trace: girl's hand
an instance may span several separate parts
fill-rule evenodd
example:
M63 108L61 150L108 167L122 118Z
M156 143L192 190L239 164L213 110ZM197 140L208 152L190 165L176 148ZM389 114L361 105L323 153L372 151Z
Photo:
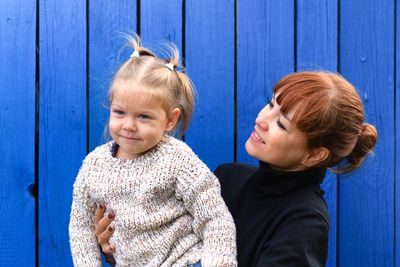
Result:
M95 235L99 244L102 249L102 250L106 255L111 254L115 251L115 247L109 244L109 240L112 235L114 231L114 226L110 224L114 219L115 215L111 212L105 214L105 212L106 208L104 204L99 204L97 210L96 208L95 217Z

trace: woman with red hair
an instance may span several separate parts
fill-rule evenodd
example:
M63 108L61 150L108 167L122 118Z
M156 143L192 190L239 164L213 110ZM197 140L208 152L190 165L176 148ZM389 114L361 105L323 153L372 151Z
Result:
M377 140L377 132L374 126L364 122L364 112L361 100L353 86L339 74L328 72L301 72L291 74L283 78L274 86L272 100L259 112L254 124L254 129L245 145L247 153L260 161L259 168L243 164L234 163L220 165L214 173L220 179L222 195L234 219L237 230L238 260L239 266L247 267L258 266L324 266L327 258L329 223L329 214L323 197L324 193L320 187L327 169L337 173L345 173L357 169L372 150ZM103 251L110 256L116 248L107 241L113 232L113 214L104 214L105 209L103 205L96 213L96 234Z

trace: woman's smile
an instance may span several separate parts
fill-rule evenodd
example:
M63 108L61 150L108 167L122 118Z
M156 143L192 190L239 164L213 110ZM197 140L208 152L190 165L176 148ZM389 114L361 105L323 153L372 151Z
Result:
M250 137L252 142L253 141L259 143L265 144L265 142L260 136L257 132L258 131L254 130L251 135Z

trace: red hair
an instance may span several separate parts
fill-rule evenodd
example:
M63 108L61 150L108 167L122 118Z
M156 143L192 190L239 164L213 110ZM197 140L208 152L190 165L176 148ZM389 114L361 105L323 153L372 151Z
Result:
M328 72L299 72L283 77L273 88L277 103L281 106L281 112L286 115L291 109L297 108L291 121L299 130L306 134L310 148L324 147L328 149L330 153L327 159L321 163L322 166L333 167L339 163L345 158L348 163L332 170L338 173L342 173L354 170L361 165L369 152L371 152L377 140L377 132L374 126L364 122L364 111L361 99L352 85L339 74Z

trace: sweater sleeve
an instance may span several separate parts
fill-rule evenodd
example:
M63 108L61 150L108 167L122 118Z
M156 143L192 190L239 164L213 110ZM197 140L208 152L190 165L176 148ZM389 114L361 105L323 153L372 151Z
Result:
M95 236L93 224L94 222L95 206L91 205L85 182L85 162L80 170L75 182L73 190L73 200L71 210L69 228L69 233L70 245L74 266L84 267L87 266L89 267L102 266L99 247Z
M236 253L236 231L233 219L226 206L221 196L220 184L217 179L208 168L193 152L190 151L182 157L177 180L176 193L178 197L182 199L186 207L193 217L193 231L203 240L203 250L201 259L201 263L203 267L216 266L237 266Z
M264 246L264 249L255 266L262 267L262 266L279 267L293 266L302 267L321 267L325 266L327 256L328 244L328 234L329 228L328 223L319 215L313 212L306 212L304 213L291 216L284 225L277 230L272 239L267 242Z

